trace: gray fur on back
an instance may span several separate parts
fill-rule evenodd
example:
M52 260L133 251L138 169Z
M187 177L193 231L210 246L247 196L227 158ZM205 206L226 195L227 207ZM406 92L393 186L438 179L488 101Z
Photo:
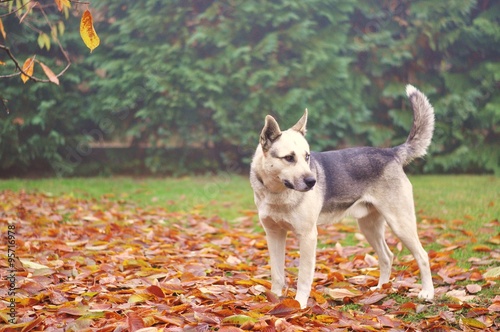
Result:
M311 152L311 168L317 173L318 181L318 185L323 186L324 198L323 212L329 212L339 209L346 209L360 199L373 182L377 181L390 163L397 163L397 153L395 148L386 148L361 147L325 152Z

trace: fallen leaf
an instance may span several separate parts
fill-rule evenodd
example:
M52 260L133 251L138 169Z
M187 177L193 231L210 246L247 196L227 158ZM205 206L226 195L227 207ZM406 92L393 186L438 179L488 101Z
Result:
M326 290L325 288L325 293L334 299L343 299L347 297L350 298L357 297L362 295L362 293L354 289L338 288L331 289L327 288Z
M485 245L477 245L472 248L472 249L477 252L490 252L492 249L489 247Z
M466 286L467 291L472 294L475 294L481 291L482 289L482 287L480 285L476 284L470 284Z
M137 313L133 312L129 312L127 315L127 324L129 332L136 332L144 328L145 328L145 326L144 322L140 316Z
M298 311L301 309L300 306L299 302L297 300L293 299L286 298L281 302L279 303L268 312L271 316L272 315L279 317L285 317Z
M471 295L467 295L465 290L453 290L446 293L446 294L448 297L457 299L460 303L462 302L466 302L474 300L476 297Z
M146 291L154 295L159 298L164 298L165 296L161 288L155 285L152 285L148 287L147 286Z
M89 310L89 307L84 305L70 303L58 309L58 313L63 313L74 316L82 316L88 314Z
M421 287L417 263L410 255L395 255L390 281L378 291L367 291L378 284L379 268L367 268L372 262L373 249L368 246L348 245L318 251L316 268L308 308L303 311L295 300L297 267L300 259L298 240L292 236L287 239L286 266L288 287L282 299L271 292L269 259L264 231L256 231L253 218L243 218L236 224L183 211L179 212L157 207L139 207L118 197L106 196L101 199L82 199L63 194L19 192L0 190L0 209L4 223L16 223L17 254L24 262L16 260L17 313L33 321L8 326L19 331L35 325L32 330L58 330L63 323L67 330L80 331L94 330L103 332L132 330L141 332L194 330L231 332L252 331L276 332L281 331L415 331L496 330L500 313L500 296L489 295L498 285L495 267L499 257L497 251L492 250L470 259L471 269L460 268L452 252L467 245L445 235L445 222L423 224L422 234L433 234L421 238L424 246L439 239L446 243L442 249L428 252L440 307L417 300L400 303L396 298L417 295ZM344 238L334 224L319 232L319 241L333 246ZM0 320L7 321L6 301L0 304ZM387 231L387 243L393 249L399 240ZM355 222L342 228L343 232L355 233L357 228Z
M485 329L487 326L483 323L474 318L470 318L462 317L460 320L461 325L466 325L464 326L470 327L482 329Z
M257 320L253 318L246 315L240 314L236 314L238 315L234 315L226 317L222 320L223 325L224 324L237 325L242 325L248 322L252 322L255 323L256 321Z
M496 278L500 276L500 267L493 267L495 268L488 269L486 273L483 274L483 277L486 278Z
M362 299L358 300L358 303L365 304L370 305L368 304L373 304L378 302L387 296L387 294L379 293L374 293L367 297Z
M33 269L49 269L49 267L45 265L40 264L35 262L30 261L26 259L21 258L18 260L22 263L23 267Z

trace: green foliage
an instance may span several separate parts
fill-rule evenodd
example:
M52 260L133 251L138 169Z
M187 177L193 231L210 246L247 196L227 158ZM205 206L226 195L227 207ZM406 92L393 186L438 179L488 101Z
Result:
M158 0L128 1L112 4L94 3L98 12L95 24L101 38L101 46L89 56L78 58L61 83L62 89L32 85L20 88L9 81L0 81L2 97L21 96L8 104L12 115L0 114L0 170L23 166L28 169L41 159L60 175L77 173L93 153L92 147L103 141L126 142L134 147L147 146L140 161L152 173L177 173L191 162L188 151L194 148L209 151L205 167L232 170L235 164L248 161L258 141L257 137L266 114L274 114L284 126L292 125L307 107L310 111L309 138L313 149L318 150L358 145L390 146L404 142L411 125L411 111L403 92L407 83L414 84L428 95L436 110L436 131L428 158L413 165L411 170L417 172L500 172L499 126L500 98L497 93L500 76L500 67L497 60L500 56L500 5L495 2L446 0L438 3L428 0L394 2L365 0L257 1L232 1ZM66 32L65 38L72 53L78 53L71 33ZM25 120L22 126L13 121L18 117ZM174 159L165 149L175 148ZM55 54L47 51L55 62Z

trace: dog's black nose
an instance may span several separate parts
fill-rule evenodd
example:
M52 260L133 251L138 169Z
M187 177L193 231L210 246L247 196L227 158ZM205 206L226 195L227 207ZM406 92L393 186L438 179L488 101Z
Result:
M304 182L309 189L313 188L316 183L316 179L314 177L310 176L304 179Z

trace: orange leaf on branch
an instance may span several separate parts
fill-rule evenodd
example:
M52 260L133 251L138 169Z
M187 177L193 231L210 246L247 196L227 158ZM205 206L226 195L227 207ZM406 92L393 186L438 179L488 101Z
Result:
M69 0L55 0L55 2L59 11L61 11L65 8L63 7L70 8L71 6L71 4Z
M23 65L22 70L25 73L21 73L21 80L24 82L22 83L26 83L30 77L28 76L32 76L34 71L34 65L35 57L31 58L26 59L26 60ZM23 74L26 73L27 75Z
M2 20L0 18L0 32L2 35L4 40L6 40L6 34Z

